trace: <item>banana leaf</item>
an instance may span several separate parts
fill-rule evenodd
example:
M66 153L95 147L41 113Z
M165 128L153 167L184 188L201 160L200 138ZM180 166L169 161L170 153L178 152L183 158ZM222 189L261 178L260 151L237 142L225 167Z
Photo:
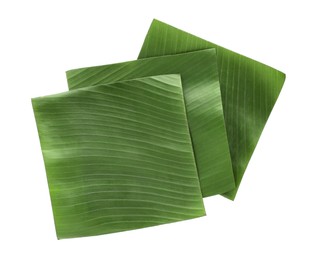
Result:
M217 51L217 60L224 113L225 123L231 156L236 187L235 189L224 194L227 198L234 200L246 168L252 155L264 127L278 97L285 80L285 74L279 71L261 63L224 48L216 44L207 41L190 34L157 20L153 20L146 37L138 58L145 58L163 55L168 55L200 50L214 47Z
M68 85L70 90L95 85L129 79L148 76L177 73L181 74L182 81L188 119L200 181L202 193L204 197L213 195L229 191L235 187L231 160L224 122L223 112L216 61L216 53L214 49L209 49L201 51L177 55L166 56L127 62L109 65L93 67L71 70L67 72Z
M199 217L205 214L187 121L180 77L179 75L164 75L78 89L65 93L32 99L47 175L57 235L59 239L103 234L146 227Z

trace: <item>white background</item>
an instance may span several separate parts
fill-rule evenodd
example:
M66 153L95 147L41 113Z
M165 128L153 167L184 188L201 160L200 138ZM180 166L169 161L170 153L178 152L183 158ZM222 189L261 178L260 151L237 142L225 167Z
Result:
M1 153L0 162L0 259L202 259L304 259L315 259L315 173L314 166L315 102L314 7L311 1L196 1L135 1L28 1L0 0L0 149ZM151 228L102 236L58 241L56 237L44 167L30 99L37 96L67 91L65 71L77 67L97 65L136 59L152 18L156 18L274 67L286 73L287 78L282 92L267 124L247 170L235 203L218 196L205 199L207 217Z

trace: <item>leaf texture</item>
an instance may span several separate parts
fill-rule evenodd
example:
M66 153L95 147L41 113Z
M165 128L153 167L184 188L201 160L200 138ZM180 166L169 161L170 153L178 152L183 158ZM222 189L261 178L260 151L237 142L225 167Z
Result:
M107 83L129 79L162 74L168 74L177 73L181 74L182 81L188 119L200 181L202 193L204 197L213 195L229 191L235 187L231 161L227 137L224 122L222 103L216 61L216 53L214 49L205 50L183 54L166 56L133 61L109 65L94 67L71 70L67 72L68 85L70 90L77 89L88 86ZM160 116L156 112L152 110L152 116Z
M214 44L154 19L148 32L138 58L145 58L163 55L169 55L211 48L217 49L217 60L224 113L225 123L231 156L236 187L235 189L222 195L234 200L246 168L268 118L283 86L285 79L285 74L268 66Z
M32 99L48 180L57 234L59 239L103 234L151 226L203 216L205 214L187 121L180 77L179 75L163 75L85 88L60 94Z

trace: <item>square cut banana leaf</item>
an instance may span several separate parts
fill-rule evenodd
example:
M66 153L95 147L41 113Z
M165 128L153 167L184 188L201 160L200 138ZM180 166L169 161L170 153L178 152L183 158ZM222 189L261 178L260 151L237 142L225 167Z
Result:
M146 37L139 55L139 59L164 55L170 55L212 48L217 49L217 63L219 74L226 130L231 156L236 188L222 195L233 200L235 197L246 168L252 155L264 127L279 95L285 80L285 74L268 66L224 48L220 46L190 34L157 20L153 20Z
M199 217L205 215L204 208L188 126L180 76L176 75L163 75L83 88L64 93L32 99L33 107L46 169L57 235L59 239L103 234L146 227Z
M183 54L165 56L120 63L116 64L84 68L71 70L67 72L67 76L69 88L71 90L89 86L142 77L163 74L181 74L188 121L194 149L202 193L204 197L222 193L231 190L235 187L231 161L227 137L224 121L222 104L217 67L217 60L215 48ZM164 95L170 95L166 91ZM157 114L153 110L152 114Z

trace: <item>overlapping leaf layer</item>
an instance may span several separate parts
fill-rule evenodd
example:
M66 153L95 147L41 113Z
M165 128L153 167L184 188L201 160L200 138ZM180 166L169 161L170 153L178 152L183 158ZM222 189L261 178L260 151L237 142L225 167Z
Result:
M59 239L104 234L152 226L194 218L205 215L202 197L220 194L230 199L234 199L251 156L282 88L285 78L283 73L270 67L156 20L154 20L145 39L138 60L114 64L70 70L66 73L70 92L32 99L33 107L46 169L57 235Z

